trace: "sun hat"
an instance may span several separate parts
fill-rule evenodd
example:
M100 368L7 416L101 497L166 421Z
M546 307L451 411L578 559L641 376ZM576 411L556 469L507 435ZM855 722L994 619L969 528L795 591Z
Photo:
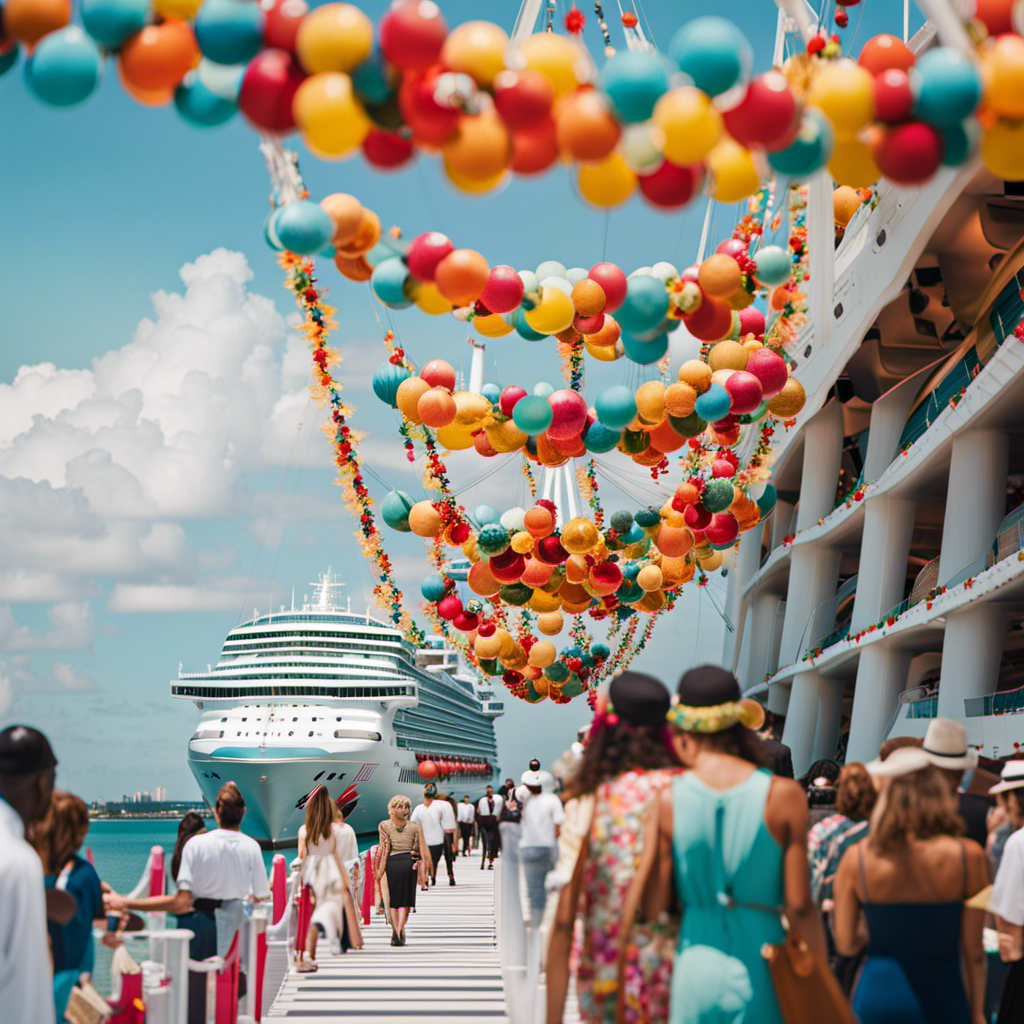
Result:
M873 776L889 778L907 775L933 765L931 757L920 747L904 747L894 751L884 760L876 759L864 765L869 774Z
M50 770L56 767L57 760L45 735L32 727L21 725L12 725L0 731L0 776L23 776Z
M966 725L949 718L934 718L929 725L921 748L928 757L931 763L941 768L955 770L962 770L976 767L978 762L978 752L968 747Z
M1018 760L1004 762L1000 777L1001 781L988 790L989 795L994 795L1014 789L1024 788L1024 761Z
M742 698L738 682L732 673L718 666L702 665L689 670L680 679L676 693L672 698L672 706L667 715L668 721L679 730L687 732L714 733L721 732L739 723L753 729L759 728L764 720L764 708L755 701Z

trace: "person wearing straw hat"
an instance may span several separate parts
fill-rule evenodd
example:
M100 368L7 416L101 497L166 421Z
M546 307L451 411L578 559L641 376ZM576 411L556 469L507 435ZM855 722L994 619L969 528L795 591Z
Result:
M863 1024L983 1024L986 958L982 937L985 911L965 904L988 885L988 859L979 843L958 837L963 830L953 792L934 759L946 757L946 768L954 754L952 743L931 748L905 747L867 765L868 772L881 781L881 795L872 817L868 837L846 851L835 878L833 929L838 953L852 957L866 947L866 959L853 995L853 1010ZM868 927L864 936L862 915ZM968 757L963 747L958 757Z
M1007 761L1003 767L1000 781L988 791L992 796L1003 795L1010 824L1014 830L1006 841L989 902L989 909L995 917L999 935L999 951L1001 960L1008 965L1003 984L997 1024L1024 1021L1024 828L1024 761Z
M978 764L978 752L968 747L966 726L962 723L949 718L935 718L930 722L921 746L931 763L942 770L947 781L956 795L958 812L965 822L965 835L984 847L987 836L986 818L992 803L984 796L967 792L963 784L966 773L974 771Z

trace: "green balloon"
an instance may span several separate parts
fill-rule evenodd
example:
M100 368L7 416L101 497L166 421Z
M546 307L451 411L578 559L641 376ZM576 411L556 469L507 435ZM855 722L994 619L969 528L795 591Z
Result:
M408 519L409 511L414 503L407 493L397 490L392 490L383 500L381 504L381 515L387 525L398 532L411 532Z
M715 513L725 511L731 505L735 495L734 486L729 480L722 478L714 478L705 484L700 496L700 503L708 512Z

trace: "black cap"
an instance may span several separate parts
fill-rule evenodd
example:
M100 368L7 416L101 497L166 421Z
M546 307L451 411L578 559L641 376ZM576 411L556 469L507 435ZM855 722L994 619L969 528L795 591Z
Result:
M608 696L615 714L634 725L644 726L662 724L670 707L670 695L665 686L656 678L645 673L627 671L612 678L609 688Z
M529 763L529 769L532 771L540 771L540 761L534 757Z
M734 675L722 667L713 665L702 665L689 670L681 677L677 689L680 703L692 707L709 707L740 700L741 694L739 685Z
M0 731L0 776L22 776L50 770L56 767L57 761L47 738L40 732L32 727L21 725L13 725Z

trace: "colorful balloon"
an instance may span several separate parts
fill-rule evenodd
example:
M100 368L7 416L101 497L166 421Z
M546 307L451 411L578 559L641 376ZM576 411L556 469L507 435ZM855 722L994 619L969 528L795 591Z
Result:
M748 76L752 60L752 52L746 39L737 27L723 18L709 16L696 19L678 29L670 44L669 54L681 70L690 77L698 89L710 96L716 96L734 87Z
M448 34L441 51L441 61L448 69L470 75L478 85L484 87L489 86L505 68L505 54L509 45L509 38L503 29L487 21L469 21L458 26Z
M619 152L614 152L601 162L580 164L577 173L577 179L580 191L584 198L595 206L604 209L620 205L628 199L636 188L637 176Z
M484 257L478 252L468 249L459 249L451 252L435 266L434 279L440 293L457 306L469 305L478 299L487 283L490 269Z
M72 11L71 0L6 0L2 11L3 35L29 46L33 46L45 36L68 25L71 19Z
M341 159L359 148L370 129L371 124L353 90L351 78L342 72L321 72L306 79L298 88L293 99L293 115L306 143L320 156L329 159Z
M177 86L199 58L199 50L191 27L186 22L170 20L157 25L147 25L141 32L125 41L120 53L119 61L122 73L127 81L142 90L169 90Z
M260 49L264 39L265 15L261 7L250 0L205 0L193 24L199 47L204 57L219 64L232 65L244 63L253 57Z
M723 111L723 120L730 135L741 145L771 148L790 133L796 120L796 100L785 76L780 71L772 70L751 80L743 97L737 105Z
M245 117L256 127L269 132L281 134L291 131L295 126L292 110L294 96L306 77L290 53L282 50L265 50L259 54L247 65L238 98L238 105Z
M556 98L574 89L579 85L578 67L580 57L571 41L564 36L555 33L541 32L527 37L520 46L519 51L526 70L537 72L547 80Z
M619 120L628 123L643 122L650 118L658 99L669 89L669 73L664 58L653 52L627 50L617 52L605 62L598 76L598 86L608 97Z
M149 7L147 0L82 0L81 7L82 21L86 31L100 44L111 49L118 48L129 37L142 30L146 23Z
M77 25L70 25L44 36L27 61L25 71L27 84L35 96L51 106L70 106L84 101L96 90L102 75L102 57L96 42Z
M973 63L960 51L951 47L940 46L924 52L909 73L915 94L914 115L929 124L939 128L951 127L960 123L975 111L982 94L981 79Z
M214 127L226 123L237 111L237 105L234 101L217 95L204 85L195 72L190 72L174 91L174 104L182 118L189 123L201 127Z
M424 71L438 63L448 32L447 27L438 5L431 0L404 0L393 4L380 23L379 29L381 50L389 62L405 71Z
M666 158L679 165L686 165L699 162L709 153L721 137L723 128L721 116L704 92L691 86L681 86L664 94L656 104L652 119L665 135L663 151Z
M373 49L373 26L368 17L355 6L345 3L329 3L313 9L301 20L295 39L295 51L303 68L311 74L326 72L352 72L369 57Z

